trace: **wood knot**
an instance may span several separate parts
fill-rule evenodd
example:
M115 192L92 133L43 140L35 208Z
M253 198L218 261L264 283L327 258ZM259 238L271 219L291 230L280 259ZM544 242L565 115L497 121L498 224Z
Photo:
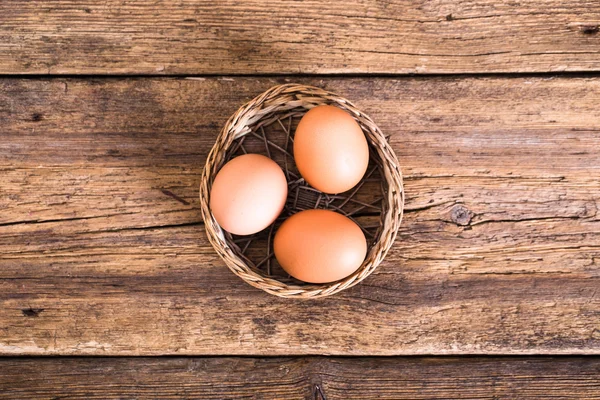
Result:
M29 317L38 317L40 313L44 311L44 309L42 308L33 308L29 307L31 308L23 309L21 310L23 315Z
M33 113L31 117L31 120L35 122L38 122L42 120L43 119L43 115L39 113Z
M460 226L467 226L469 225L474 214L469 210L465 207L461 205L456 205L451 212L451 221Z
M451 14L449 14L445 16L446 21L453 21L454 19L453 15Z
M582 33L585 34L589 35L598 33L599 29L599 25L588 24L586 25L580 25L579 28Z

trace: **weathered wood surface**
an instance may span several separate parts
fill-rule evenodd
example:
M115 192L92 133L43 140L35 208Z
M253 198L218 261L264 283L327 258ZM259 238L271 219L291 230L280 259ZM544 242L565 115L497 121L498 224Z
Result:
M154 398L251 399L324 399L323 394L328 400L341 399L507 399L600 399L600 361L596 358L444 358L329 358L319 357L297 358L60 358L0 359L0 398L13 400L39 398L134 399Z
M600 5L596 0L497 1L411 0L389 1L268 1L264 0L203 2L174 0L94 1L47 0L41 1L5 0L0 3L0 74L171 74L400 73L405 74L507 72L595 71L600 69Z
M221 125L240 104L283 79L252 78L162 79L41 79L0 81L0 211L0 354L85 354L104 355L204 354L271 355L316 354L371 355L497 353L524 354L600 353L600 118L600 78L533 78L300 79L345 95L373 117L390 139L405 174L406 216L398 238L384 263L364 283L331 298L314 301L291 301L270 296L245 284L227 269L210 246L203 231L197 198L201 167Z

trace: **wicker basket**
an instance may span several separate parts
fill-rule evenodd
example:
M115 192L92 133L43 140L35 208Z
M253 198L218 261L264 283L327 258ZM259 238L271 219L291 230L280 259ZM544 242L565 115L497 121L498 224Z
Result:
M297 84L287 84L273 87L241 107L226 123L208 157L201 178L200 195L201 209L208 238L217 252L234 273L251 285L276 296L290 298L315 298L331 295L356 284L366 278L380 264L394 241L402 218L404 198L402 178L397 159L383 134L374 122L346 99L319 88ZM272 251L272 238L276 231L276 226L293 213L306 208L318 208L333 209L350 217L361 226L370 239L367 256L360 268L351 275L339 281L323 284L310 284L298 281L271 267L275 261ZM372 165L360 184L349 192L340 196L325 195L308 186L294 170L295 165L289 149L293 141L293 126L309 109L322 104L335 105L352 115L364 131L370 147ZM239 152L262 152L279 163L286 173L290 187L287 205L278 221L264 231L250 238L236 237L221 229L211 213L209 206L210 190L215 177L223 164ZM361 190L372 196L374 178L381 191L379 205L359 200ZM266 132L271 127L283 129L283 133L276 136L284 142L278 145ZM300 198L299 193L307 193L316 198L314 205ZM264 255L257 259L260 249L249 250L251 241L264 250ZM359 222L360 218L378 222L374 226ZM346 211L346 207L351 204L358 206L354 210ZM362 216L355 210L370 211ZM254 146L249 142L248 138L255 140ZM262 151L257 147L261 143Z

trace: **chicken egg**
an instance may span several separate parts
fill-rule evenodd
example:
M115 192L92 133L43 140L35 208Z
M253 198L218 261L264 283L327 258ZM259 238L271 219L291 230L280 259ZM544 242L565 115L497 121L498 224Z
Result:
M313 187L325 193L334 194L346 191L358 184L367 170L369 159L369 150L366 138L360 126L352 116L340 108L329 105L321 105L311 109L301 119L295 133L293 149L295 161L298 169L303 178Z
M263 230L276 220L284 207L287 195L287 182L284 174L279 165L269 158L258 154L245 154L231 160L223 166L214 179L210 195L210 208L215 219L221 227L232 234L243 235L249 235Z
M360 227L347 217L330 210L315 209L302 211L288 218L277 231L273 242L275 257L283 269L296 279L311 283L327 283L342 279L350 275L360 267L365 258L367 251L367 244L366 239Z

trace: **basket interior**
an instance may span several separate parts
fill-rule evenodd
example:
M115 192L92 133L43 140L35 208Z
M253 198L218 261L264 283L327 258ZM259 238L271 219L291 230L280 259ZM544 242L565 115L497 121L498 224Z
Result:
M270 226L262 231L250 236L239 236L224 232L225 238L233 252L247 263L249 267L264 276L270 277L283 283L297 286L308 285L289 276L279 265L273 253L273 239L276 231L286 218L302 210L318 208L336 211L350 218L358 224L365 234L370 251L372 245L378 241L383 223L387 184L382 175L380 159L369 141L370 159L367 171L360 183L349 191L335 195L324 194L308 185L299 174L293 158L293 143L295 129L301 118L308 110L303 107L279 113L276 112L248 127L251 132L231 142L222 164L237 156L248 153L262 154L272 159L280 165L286 176L288 183L288 197L284 208L278 219Z

